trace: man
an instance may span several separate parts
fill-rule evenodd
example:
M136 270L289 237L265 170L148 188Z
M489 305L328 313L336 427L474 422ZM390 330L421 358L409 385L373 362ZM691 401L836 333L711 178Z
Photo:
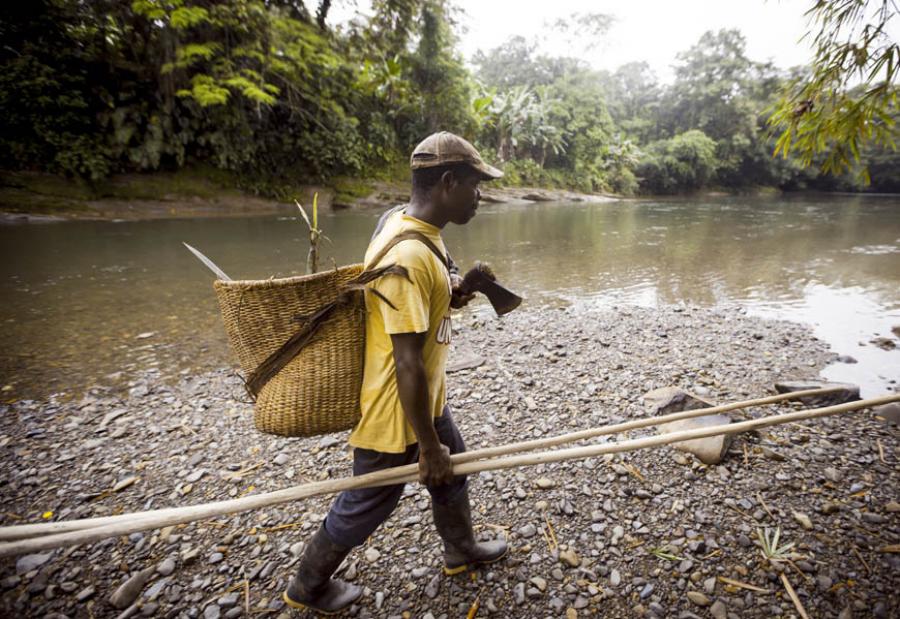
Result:
M430 135L416 147L411 157L412 191L409 204L391 211L380 223L365 255L366 267L395 264L405 267L408 277L390 274L375 281L366 295L366 347L364 375L360 398L362 417L348 440L354 448L354 476L418 462L420 480L431 494L434 522L444 544L444 571L449 575L502 558L508 550L505 541L475 542L465 476L453 476L450 455L466 449L446 402L445 365L451 337L450 307L462 307L471 297L457 274L450 275L450 262L439 232L450 222L463 226L475 216L480 195L479 181L499 178L503 173L484 163L475 148L462 138L446 132ZM353 603L362 594L362 588L330 577L353 548L362 544L394 510L404 490L402 485L346 491L337 496L324 522L306 546L296 574L282 597L289 606L333 614ZM417 233L419 238L409 238L391 245L391 240L403 233Z

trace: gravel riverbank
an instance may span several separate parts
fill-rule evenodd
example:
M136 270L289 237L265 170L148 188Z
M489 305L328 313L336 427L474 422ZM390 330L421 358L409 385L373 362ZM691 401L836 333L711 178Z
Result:
M604 458L480 474L470 481L478 535L507 535L512 549L507 559L470 576L444 577L426 491L413 484L390 520L344 564L343 576L366 586L365 596L347 613L359 617L462 617L478 599L477 617L797 617L776 569L766 565L756 544L757 529L781 526L781 538L799 555L783 570L811 617L891 617L900 614L899 555L879 551L900 539L897 429L868 411L737 436L722 464L708 467L668 447ZM520 310L501 320L468 313L459 322L451 362L468 367L449 374L449 398L470 449L541 437L648 415L640 396L652 389L673 385L721 403L771 394L775 380L813 378L834 355L803 326L748 317L736 309L618 307L604 310ZM205 502L351 474L345 434L308 439L284 439L255 433L238 378L223 369L164 384L150 376L134 380L126 397L96 388L79 400L20 401L0 407L6 420L0 439L4 525L52 519L71 519ZM325 498L2 561L0 613L12 617L182 617L291 616L279 598L305 541L324 516L331 499ZM750 416L796 408L787 405L747 411Z

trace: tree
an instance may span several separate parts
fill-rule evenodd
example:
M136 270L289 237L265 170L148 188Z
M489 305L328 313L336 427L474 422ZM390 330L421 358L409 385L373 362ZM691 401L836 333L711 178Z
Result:
M900 71L900 46L890 38L887 28L889 21L897 18L897 0L816 0L807 14L814 24L807 36L813 35L814 56L808 73L793 82L780 98L769 120L770 124L781 132L774 153L787 157L794 152L806 166L812 165L818 155L824 155L820 167L825 172L834 174L846 170L859 161L861 148L868 143L895 151L897 96L897 78ZM869 172L864 167L859 171L865 181L869 182Z

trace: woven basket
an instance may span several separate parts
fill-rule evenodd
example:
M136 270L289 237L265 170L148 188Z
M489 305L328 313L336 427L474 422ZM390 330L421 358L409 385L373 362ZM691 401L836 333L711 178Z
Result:
M359 396L363 373L365 330L365 305L362 291L348 293L316 330L311 340L256 393L254 423L261 432L286 436L312 436L351 429L360 418ZM231 346L245 375L250 375L304 325L298 316L308 316L339 299L341 289L363 271L361 263L309 276L264 280L230 281L217 280L214 285Z

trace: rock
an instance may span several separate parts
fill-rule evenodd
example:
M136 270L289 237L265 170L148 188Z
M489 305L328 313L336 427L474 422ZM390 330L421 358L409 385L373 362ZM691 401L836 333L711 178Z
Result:
M218 598L216 602L219 607L225 608L229 608L236 605L240 598L240 593L236 592L232 592L224 595Z
M900 426L900 403L895 402L880 406L874 409L873 413L877 416L883 419L890 424L892 424Z
M859 386L849 383L845 383L818 381L785 381L775 383L774 387L778 393L788 393L792 392L835 387L842 389L829 393L803 397L796 400L812 407L823 407L861 400Z
M823 473L826 479L831 482L835 483L839 483L843 478L842 472L837 469L833 467L828 467L824 469Z
M471 354L448 363L446 367L446 373L452 373L464 370L473 369L481 366L485 363L485 359L481 356L476 354Z
M877 347L883 350L890 351L894 350L897 346L893 339L886 337L877 337L870 340L869 342L873 344Z
M323 449L330 448L339 445L343 442L341 439L336 436L332 435L328 435L320 439L318 446Z
M130 577L115 590L109 599L109 603L116 608L120 610L127 608L137 599L149 580L151 579L156 570L154 566L137 572Z
M689 591L687 594L688 599L695 604L704 607L709 606L711 603L708 597L704 594L700 592L694 591Z
M532 537L536 534L537 530L534 524L529 523L518 529L517 533L524 538L528 538Z
M888 522L888 518L880 514L867 512L861 514L861 519L868 523L873 524L883 524Z
M543 489L550 489L555 486L555 482L547 477L540 477L533 482L538 488Z
M216 604L210 604L205 607L203 611L203 615L204 619L218 619L221 615L221 611L220 607Z
M546 591L547 587L547 583L545 579L541 577L535 577L531 578L529 582L535 585L538 590L542 592Z
M900 325L896 325L891 328L892 333L899 338L900 338Z
M380 551L373 547L368 547L364 553L364 557L369 563L373 563L377 561L380 557Z
M222 561L224 557L223 553L219 552L215 552L210 555L208 562L210 564L216 564Z
M579 557L577 553L572 548L568 548L559 552L559 561L571 567L578 567L581 562Z
M157 565L156 570L159 574L163 576L167 576L171 575L174 571L176 566L174 559L170 558L167 558Z
M538 192L531 192L522 195L521 199L530 201L541 202L546 202L553 201L554 198L544 193Z
M894 501L890 501L892 502L887 503L885 507L885 511L889 513L895 513L900 512L900 503Z
M711 615L714 619L727 619L727 608L725 604L720 600L716 600L711 606L709 611Z
M53 553L47 553L45 554L33 554L20 557L16 562L16 574L23 574L36 569L44 565L51 558Z
M849 364L854 364L859 363L857 359L849 355L839 355L836 359L837 362Z
M648 598L652 593L654 589L654 585L651 583L646 583L642 589L639 595L642 600Z
M613 569L610 573L610 585L614 587L618 587L621 583L621 575L617 569Z
M666 387L646 393L643 397L644 403L653 409L653 415L664 415L682 411L702 409L714 406L711 402L706 401L692 394L675 387ZM691 453L707 465L718 464L724 457L732 441L732 435L723 434L710 437L679 442L672 444L672 448ZM658 433L663 434L729 424L732 419L726 415L717 414L677 421L657 426Z
M513 591L513 596L516 604L521 605L525 603L525 583L519 582L514 586Z
M84 602L95 595L96 591L94 586L88 586L81 591L76 595L76 599L78 603Z
M283 453L279 453L273 460L274 464L281 466L289 462L290 460L289 456Z
M813 525L809 517L804 513L794 511L793 514L794 519L801 525L804 529L809 530L813 529Z

